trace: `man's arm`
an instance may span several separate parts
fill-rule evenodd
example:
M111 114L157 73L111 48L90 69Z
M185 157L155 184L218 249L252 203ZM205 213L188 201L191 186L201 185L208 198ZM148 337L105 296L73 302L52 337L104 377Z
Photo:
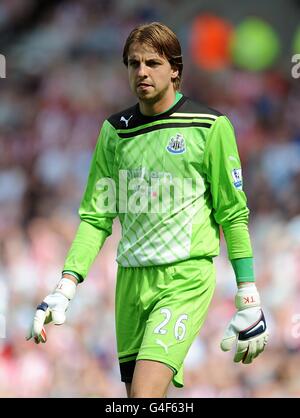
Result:
M68 308L69 303L75 295L77 284L84 280L95 258L99 252L107 236L111 234L113 220L116 215L116 211L113 211L111 206L106 210L101 203L103 203L102 195L104 192L101 181L103 179L108 179L108 184L112 179L112 167L114 155L112 150L109 147L109 125L106 121L102 128L92 160L87 184L83 198L80 206L79 213L81 221L67 256L63 270L61 279L52 293L44 298L41 304L38 305L30 332L26 339L33 338L36 343L45 343L47 339L44 325L51 322L57 325L63 324L66 318L65 313Z
M112 226L113 220L116 216L116 202L115 189L113 185L113 172L115 141L111 133L111 126L109 122L105 121L101 130L91 164L88 180L79 210L79 214L81 221L76 234L66 258L63 270L77 273L81 282L86 277L90 268L106 239L112 232Z
M228 256L232 264L235 274L238 288L235 300L235 304L237 311L227 327L220 347L225 351L230 350L236 341L236 350L234 358L236 362L250 363L263 350L268 338L265 319L260 306L260 299L255 284L255 279L253 269L253 258L248 226L249 211L245 194L243 190L243 184L241 166L233 128L230 122L225 116L221 116L216 121L210 131L207 140L203 163L205 172L209 183L212 197L213 214L216 221L222 227L227 245Z
M213 210L215 220L222 228L227 246L228 256L231 261L237 279L237 283L254 281L252 251L248 228L249 208L248 210L246 196L243 190L243 183L241 169L241 164L236 143L233 127L230 122L225 116L221 116L216 121L210 130L206 146L204 157L204 167L210 186Z

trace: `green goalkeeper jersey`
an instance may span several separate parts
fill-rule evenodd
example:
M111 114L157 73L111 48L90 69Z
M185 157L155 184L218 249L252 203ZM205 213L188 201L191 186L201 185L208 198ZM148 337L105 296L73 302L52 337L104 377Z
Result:
M86 189L79 210L81 222L65 263L64 269L76 272L84 278L107 236L111 234L113 219L118 216L122 226L122 236L118 247L117 262L124 267L149 266L167 264L191 258L216 256L219 252L219 228L221 224L226 240L230 260L253 256L247 227L249 212L242 186L241 166L233 128L227 117L216 111L182 96L178 102L166 112L153 116L145 116L140 112L138 104L108 118L103 124L93 157Z

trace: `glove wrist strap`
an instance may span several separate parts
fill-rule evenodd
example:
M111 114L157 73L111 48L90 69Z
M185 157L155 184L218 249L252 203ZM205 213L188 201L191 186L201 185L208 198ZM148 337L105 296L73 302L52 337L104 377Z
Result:
M54 293L60 293L64 295L67 299L71 300L75 296L76 288L76 284L71 280L66 278L62 278L58 283L56 289L55 287Z
M239 288L237 293L235 297L235 305L238 310L241 310L249 308L256 307L260 306L260 299L259 294L256 287L254 283Z

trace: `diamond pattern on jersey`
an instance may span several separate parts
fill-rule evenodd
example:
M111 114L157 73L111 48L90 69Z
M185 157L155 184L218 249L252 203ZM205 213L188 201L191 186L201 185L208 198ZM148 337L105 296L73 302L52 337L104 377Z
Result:
M147 185L147 203L145 211L140 207L141 213L132 213L130 209L135 190L128 190L127 211L119 215L122 223L122 238L119 244L117 260L123 267L129 267L164 264L188 258L190 253L193 218L196 211L194 203L195 197L189 194L184 202L179 201L179 206L174 203L174 199L171 195L170 208L166 203L166 212L162 212L161 192L158 202L160 210L157 214L151 205L152 193L150 189L151 179L162 180L166 176L165 180L176 177L182 181L187 174L186 169L186 164L179 165L178 155L174 156L167 152L166 147L171 137L179 133L178 128L171 128L146 133L137 137L121 139L118 148L118 168L127 171L127 187L131 189L133 177L137 183L143 179ZM119 190L125 191L124 184L119 184ZM184 127L181 131L183 137L188 130Z

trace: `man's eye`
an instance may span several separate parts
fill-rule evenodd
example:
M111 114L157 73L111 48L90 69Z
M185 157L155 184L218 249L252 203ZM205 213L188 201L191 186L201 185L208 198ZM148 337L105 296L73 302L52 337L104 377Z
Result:
M161 64L157 61L150 61L149 60L148 65L154 67L152 66L157 66Z
M139 62L137 61L129 61L129 65L132 67L136 68L139 64Z

